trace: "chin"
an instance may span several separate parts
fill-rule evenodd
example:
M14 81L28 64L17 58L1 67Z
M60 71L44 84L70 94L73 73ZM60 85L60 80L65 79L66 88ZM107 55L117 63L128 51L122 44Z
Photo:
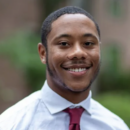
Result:
M89 86L85 87L87 86L83 87L79 87L81 88L77 87L70 87L72 88L68 87L68 88L71 92L80 93L88 90L90 87Z

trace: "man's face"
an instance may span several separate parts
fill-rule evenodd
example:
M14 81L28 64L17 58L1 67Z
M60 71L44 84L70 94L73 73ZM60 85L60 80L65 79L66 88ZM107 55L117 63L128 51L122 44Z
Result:
M51 28L52 28L47 38L47 53L46 60L48 68L47 71L47 80L50 86L51 86L56 92L58 87L65 89L67 89L73 92L81 92L87 89L96 76L98 72L100 64L100 51L99 38L95 25L92 20L91 20L87 17L85 15L79 14L65 14L60 17L55 21L52 23Z

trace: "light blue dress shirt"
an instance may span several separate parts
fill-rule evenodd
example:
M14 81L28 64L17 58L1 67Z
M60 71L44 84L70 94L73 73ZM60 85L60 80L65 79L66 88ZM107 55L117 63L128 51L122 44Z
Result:
M85 110L82 115L81 117L80 124L80 129L83 130L129 130L129 129L123 121L123 120L105 108L97 102L91 98L91 90L88 97L83 101L78 104L74 104L68 101L62 97L60 96L52 90L50 88L47 83L46 81L41 91L36 92L32 94L5 111L0 117L0 130L69 130L69 122L70 118L68 114L62 111L70 106L70 108L82 106Z

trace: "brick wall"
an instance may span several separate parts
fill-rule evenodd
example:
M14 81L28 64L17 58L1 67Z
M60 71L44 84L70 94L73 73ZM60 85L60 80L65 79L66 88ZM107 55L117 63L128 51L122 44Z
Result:
M117 17L112 15L112 14L108 8L111 8L107 5L113 0L99 0L94 2L96 3L92 5L93 9L94 16L100 27L101 31L101 37L102 45L100 45L104 47L107 46L110 42L115 41L115 42L121 49L121 55L122 63L121 63L124 69L130 69L130 62L129 60L130 52L129 50L130 46L129 42L130 36L129 37L130 31L130 24L129 26L130 21L130 17L129 12L130 14L130 7L129 9L130 3L130 1L126 0L126 1L116 1L121 2L121 14L122 12L121 16L117 16Z
M36 30L39 23L39 19L41 14L40 13L39 3L38 1L40 0L0 0L0 32L0 38L3 38L1 37L6 36L11 33L15 30L21 29L25 29L25 28L30 30L31 29L32 29Z
M38 0L0 0L0 41L10 35L15 31L25 29L33 31L37 29L39 25L39 20L41 13ZM0 57L0 113L4 111L7 108L23 98L23 97L27 96L30 92L27 85L25 77L23 74L22 70L19 69L12 65L7 56L6 58L1 56Z

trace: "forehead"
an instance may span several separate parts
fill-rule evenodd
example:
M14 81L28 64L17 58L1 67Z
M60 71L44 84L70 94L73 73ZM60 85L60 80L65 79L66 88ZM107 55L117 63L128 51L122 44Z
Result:
M76 19L81 21L86 20L89 22L92 22L94 24L92 20L90 18L83 14L77 14L79 13L75 14L66 14L62 15L51 24L53 24L57 22L65 22L63 23L68 22L73 22L75 20L76 20ZM75 22L76 22L76 21L75 21Z
M68 33L72 31L73 30L74 32L73 33L77 34L81 33L79 34L84 33L90 33L96 36L97 37L98 37L98 33L95 25L93 21L85 15L83 14L65 14L61 16L56 20L52 23L51 27L51 31L49 35L49 37L60 34Z

